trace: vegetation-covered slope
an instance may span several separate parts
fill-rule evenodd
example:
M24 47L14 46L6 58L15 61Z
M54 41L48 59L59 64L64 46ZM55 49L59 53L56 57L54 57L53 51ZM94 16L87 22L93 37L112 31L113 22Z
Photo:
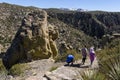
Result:
M13 5L5 3L1 3L0 6L0 30L1 28L0 35L0 44L2 44L5 49L8 48L8 47L12 40L16 32L21 24L21 21L22 19L28 12L33 11L37 9L38 9L40 8L30 7L26 7L15 5ZM93 40L92 38L84 34L82 31L75 29L73 25L67 25L69 24L62 22L64 21L56 20L58 19L48 17L48 21L51 25L52 24L59 29L59 33L60 33L58 41L57 39L58 46L59 48L61 41L65 41L68 44L73 45L71 46L75 49L77 48L78 50L78 47L83 45L84 44L88 44L88 46L93 45ZM90 42L91 40L92 42Z
M92 45L99 45L99 42L97 42L101 40L97 39L98 38L102 38L103 36L103 35L115 33L119 33L120 31L120 14L119 12L113 13L115 12L102 12L98 11L88 12L81 12L71 11L67 11L56 9L44 9L47 11L48 15L48 21L51 25L52 24L58 28L59 30L60 35L58 41L57 39L58 46L59 48L61 41L64 41L71 45L76 49L83 46L84 45L88 45L88 47ZM30 7L26 7L15 5L13 5L5 3L0 3L0 30L1 28L0 35L0 44L2 44L4 48L7 48L11 42L16 32L21 24L21 21L22 19L26 14L27 13L34 10L39 9L40 8ZM90 36L92 37L89 37Z
M120 32L120 13L118 12L102 12L98 11L88 12L83 12L69 11L65 11L54 9L46 9L46 10L48 13L50 17L63 21L65 23L70 24L74 26L74 28L84 31L87 35L99 37L97 38L101 38L104 34L110 34L111 32L111 34L115 32Z
M16 32L21 24L22 17L23 18L26 14L26 13L30 12L30 11L35 9L33 8L28 8L20 6L8 4L6 3L0 3L0 44L2 44L2 46L6 49L8 47L12 40Z

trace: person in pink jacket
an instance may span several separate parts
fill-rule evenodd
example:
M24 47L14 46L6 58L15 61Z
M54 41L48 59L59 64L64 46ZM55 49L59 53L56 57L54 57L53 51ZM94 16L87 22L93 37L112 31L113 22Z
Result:
M90 67L92 65L95 58L95 54L94 47L91 47L89 52L90 58Z

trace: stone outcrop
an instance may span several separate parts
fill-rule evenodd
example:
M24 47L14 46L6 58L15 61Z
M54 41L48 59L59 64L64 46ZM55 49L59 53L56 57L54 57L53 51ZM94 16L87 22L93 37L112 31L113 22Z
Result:
M39 59L41 59L54 58L57 54L58 53L57 48L55 42L55 41L58 37L58 33L57 29L53 26L49 24L48 26L47 21L47 13L45 11L42 10L36 11L28 13L24 18L23 18L21 27L20 27L15 36L14 40L13 40L11 45L9 49L7 51L4 57L3 58L3 63L7 69L12 68L10 67L18 62L21 62L22 60L22 62L26 60L29 61Z
M62 54L67 52L67 50L72 50L74 48L72 46L68 44L64 41L62 41L60 45L60 49L59 50L60 52L58 53Z

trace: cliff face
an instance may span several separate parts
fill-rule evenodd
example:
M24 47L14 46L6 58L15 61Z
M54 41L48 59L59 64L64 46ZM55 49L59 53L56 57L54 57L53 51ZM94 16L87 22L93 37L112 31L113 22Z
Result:
M87 35L99 37L97 38L101 38L104 34L109 34L115 32L120 32L120 13L108 12L96 12L98 11L94 12L81 12L67 11L63 11L55 9L56 10L52 9L47 9L49 10L46 10L51 18L53 18L63 21L63 22L74 26L74 28L84 31Z
M120 33L120 13L115 12L117 13L112 12L108 13L110 12L103 12L105 13L94 14L98 20L106 26L106 33L109 33L116 32Z

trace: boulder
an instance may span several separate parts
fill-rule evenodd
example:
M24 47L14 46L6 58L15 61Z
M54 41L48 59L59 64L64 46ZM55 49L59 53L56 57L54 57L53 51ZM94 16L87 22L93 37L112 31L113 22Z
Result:
M60 50L59 48L60 54L62 54L68 52L66 51L70 49L65 41L62 41L60 45Z
M36 10L38 11L31 12L29 13L23 18L22 23L15 36L15 37L12 42L11 46L10 46L2 60L3 60L3 63L7 69L10 69L12 66L13 65L19 62L29 61L33 60L42 59L54 58L57 55L58 51L56 46L55 41L58 37L58 33L57 29L56 29L51 25L49 26L47 22L47 13L45 11L41 10Z

